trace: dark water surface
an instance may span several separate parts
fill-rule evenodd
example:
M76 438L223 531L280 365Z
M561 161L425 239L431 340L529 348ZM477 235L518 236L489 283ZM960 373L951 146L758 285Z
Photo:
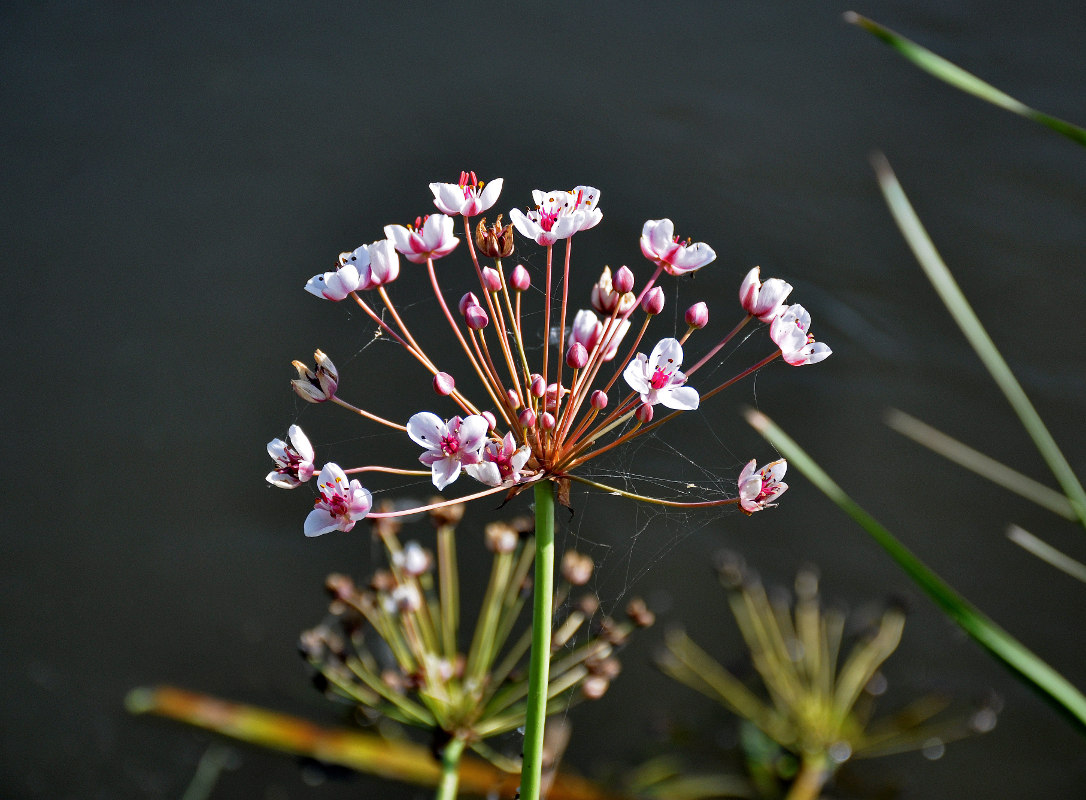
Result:
M840 19L849 6L823 2L495 5L221 3L196 7L122 3L8 3L0 13L5 292L4 458L13 476L3 499L0 732L0 796L179 798L212 737L166 721L126 716L121 699L131 686L168 682L334 724L340 718L310 687L294 649L297 633L323 615L322 577L334 569L367 574L375 555L366 530L307 541L300 531L310 494L266 489L264 443L300 421L326 457L350 464L411 461L414 451L333 409L302 407L288 390L289 362L320 347L334 356L353 397L379 412L403 415L429 402L424 377L389 347L367 347L371 325L300 290L342 250L379 238L381 227L431 210L426 184L470 170L507 180L498 209L528 205L531 191L589 183L602 189L603 225L578 238L576 291L586 291L603 263L628 263L646 277L636 240L644 219L665 216L721 254L717 262L668 295L667 323L693 299L708 299L715 324L730 327L738 281L753 263L790 280L835 355L821 366L795 370L778 363L665 431L667 439L602 467L664 477L729 479L746 459L773 454L737 417L740 406L754 403L788 428L849 490L954 586L1082 687L1086 588L1024 554L1002 536L1012 521L1083 558L1083 532L905 442L880 422L886 406L899 406L1049 484L1044 466L910 257L879 198L867 157L883 149L981 317L1080 474L1083 464L1086 151L1040 128L937 84ZM826 596L855 607L896 594L913 602L903 644L888 666L888 707L935 688L968 700L994 689L1006 705L995 732L950 746L938 762L907 754L855 766L863 786L896 786L902 798L1081 797L1086 773L1083 741L1063 720L948 624L879 550L798 475L780 509L754 517L657 515L601 495L584 496L563 542L587 549L601 565L595 584L606 605L643 593L724 661L739 653L739 638L708 565L718 548L736 548L771 582L787 582L802 563L819 564ZM1086 123L1086 20L1080 3L876 2L856 9L904 32L1034 106ZM651 755L660 714L726 732L731 723L647 666L663 630L653 629L626 652L624 673L605 700L570 712L575 731L567 763L589 774ZM240 746L238 768L225 774L212 797L417 797L427 793L358 778L310 787L292 759ZM406 305L427 292L408 264L393 294ZM492 512L481 504L465 520L465 551Z

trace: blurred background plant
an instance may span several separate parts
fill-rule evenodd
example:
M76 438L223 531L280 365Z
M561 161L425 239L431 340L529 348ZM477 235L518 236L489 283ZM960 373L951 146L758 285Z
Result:
M866 620L855 637L846 636L846 613L840 609L822 609L815 570L802 570L796 578L794 602L785 591L768 592L738 554L724 553L719 560L718 575L728 594L728 604L749 651L749 661L764 691L756 691L712 657L681 629L670 631L657 663L666 674L698 691L741 718L743 729L740 741L751 783L746 791L734 788L735 777L643 772L642 792L674 799L725 795L810 800L819 796L824 785L845 761L912 751L941 749L946 742L995 727L997 708L993 701L969 712L944 713L951 703L945 696L922 696L891 716L873 718L875 698L885 692L888 684L880 668L900 643L906 615L900 605L890 604L876 620ZM844 645L850 637L856 640L845 656Z
M524 726L528 691L527 657L531 641L531 626L518 625L524 603L530 596L534 521L526 518L488 524L485 542L493 557L490 575L468 647L464 650L455 530L464 510L461 504L430 512L436 529L436 556L413 540L402 545L398 518L375 519L372 527L387 553L388 568L375 573L363 589L344 574L332 574L325 585L333 597L328 620L302 634L300 650L316 671L317 683L329 696L355 705L361 720L385 729L390 721L428 731L443 768L437 798L455 798L460 755L467 747L510 774L520 774L520 758L486 745L486 741ZM554 606L565 611L553 629L547 703L547 716L562 713L579 700L601 698L621 669L616 653L634 629L651 625L654 617L639 599L629 602L626 619L598 616L598 602L591 592L571 601L569 593L589 582L595 565L589 557L568 549L561 560L561 581L555 591ZM562 750L552 744L548 767L552 770Z

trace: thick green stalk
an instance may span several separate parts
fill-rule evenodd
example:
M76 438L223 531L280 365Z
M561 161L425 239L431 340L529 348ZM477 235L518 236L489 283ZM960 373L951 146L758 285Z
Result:
M458 737L454 737L446 745L442 753L441 764L441 777L435 795L435 800L456 800L459 780L459 768L460 760L465 744L464 740Z
M544 728L546 712L549 672L553 594L554 548L554 487L550 481L538 481L534 488L536 531L535 545L536 549L533 612L532 642L530 659L528 701L525 729L520 796L521 800L540 800Z

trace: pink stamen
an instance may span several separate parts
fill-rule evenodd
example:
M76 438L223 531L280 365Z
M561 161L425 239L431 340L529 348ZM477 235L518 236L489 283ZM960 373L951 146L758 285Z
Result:
M672 373L665 372L662 367L657 367L655 370L653 375L650 380L650 384L653 389L658 390L665 388L670 384Z
M455 435L448 435L441 438L441 447L444 454L448 456L457 454L460 448L460 443L458 439Z

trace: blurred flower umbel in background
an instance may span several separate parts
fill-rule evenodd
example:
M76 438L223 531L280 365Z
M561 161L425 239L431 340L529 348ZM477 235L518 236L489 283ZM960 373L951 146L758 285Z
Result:
M886 609L879 620L856 642L840 665L846 620L844 612L821 609L817 575L808 569L796 576L794 605L783 591L769 595L736 554L724 554L718 573L728 592L729 605L748 648L752 665L765 689L768 701L723 667L680 630L672 631L658 663L664 672L724 706L751 725L744 738L753 777L763 796L780 797L779 777L790 781L786 800L815 800L836 769L847 760L920 750L930 757L939 757L946 742L992 729L996 723L997 703L989 702L969 713L942 714L951 703L944 698L926 695L891 716L873 720L874 699L887 689L880 667L899 645L906 614L896 605Z
M401 543L397 519L375 519L373 529L383 544L389 564L360 586L343 573L329 576L326 585L332 597L329 619L301 635L300 650L317 672L319 686L331 697L355 704L362 718L383 725L392 721L429 731L434 749L446 766L443 777L445 797L455 797L456 766L465 747L472 749L505 771L520 772L520 760L488 747L486 740L525 725L528 688L525 659L529 649L531 630L517 624L531 591L529 573L534 555L530 519L491 523L486 530L486 547L494 554L490 576L473 631L464 629L456 554L455 528L464 509L458 504L430 512L436 529L436 555L415 541ZM547 712L566 711L575 700L600 698L621 669L615 654L635 628L652 624L653 618L640 600L630 601L625 619L598 618L595 594L570 599L570 593L590 580L594 565L589 557L567 550L561 565L562 580L554 604L567 609L551 638Z

